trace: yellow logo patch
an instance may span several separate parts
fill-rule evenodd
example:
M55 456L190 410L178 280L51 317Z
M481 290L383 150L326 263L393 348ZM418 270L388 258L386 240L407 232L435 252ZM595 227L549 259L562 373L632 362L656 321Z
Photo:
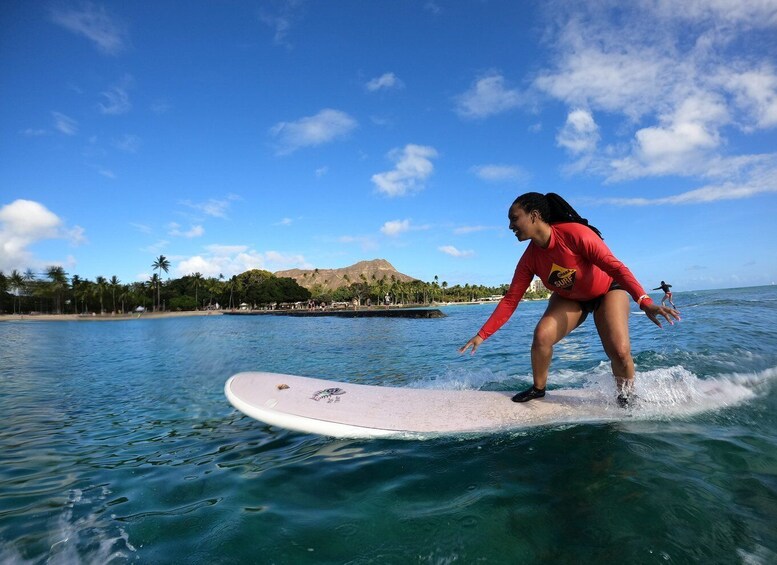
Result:
M576 276L576 270L568 268L562 267L554 263L552 266L548 279L548 283L555 288L568 290L572 288L574 284Z

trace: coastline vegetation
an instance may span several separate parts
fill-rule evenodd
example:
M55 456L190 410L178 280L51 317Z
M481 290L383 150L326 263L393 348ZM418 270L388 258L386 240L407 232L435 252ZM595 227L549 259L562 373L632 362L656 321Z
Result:
M205 277L199 272L176 278L162 279L161 272L167 273L171 263L161 255L152 265L156 272L145 282L122 283L115 275L108 278L100 275L93 280L67 274L62 266L50 266L41 274L28 269L24 273L14 269L9 275L0 271L0 314L87 314L126 313L138 310L175 312L214 309L264 309L310 302L314 304L384 304L387 294L392 305L429 305L433 303L468 303L504 295L509 285L503 284L496 287L469 284L450 286L444 281L440 283L437 276L430 282L416 281L402 282L394 276L377 278L362 276L356 281L347 280L345 285L333 290L315 284L309 289L299 285L293 278L277 277L268 271L255 269L230 277ZM530 299L546 298L548 293L529 290L524 298Z

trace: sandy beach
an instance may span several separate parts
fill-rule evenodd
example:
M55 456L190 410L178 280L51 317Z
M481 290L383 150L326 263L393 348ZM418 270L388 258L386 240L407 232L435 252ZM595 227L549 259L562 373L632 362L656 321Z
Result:
M24 314L0 315L0 322L32 322L55 321L111 321L145 319L159 319L179 317L200 316L218 316L222 315L222 311L183 311L179 312L154 312L115 314L108 313L101 315L93 314Z

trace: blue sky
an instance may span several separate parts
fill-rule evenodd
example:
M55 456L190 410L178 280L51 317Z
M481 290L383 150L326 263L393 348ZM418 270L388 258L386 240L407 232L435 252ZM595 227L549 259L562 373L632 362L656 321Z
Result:
M668 1L354 1L92 2L8 0L0 8L0 271L60 265L80 277L117 276L125 283L148 278L155 258L163 253L172 263L169 276L236 274L248 269L340 268L364 259L385 258L403 273L425 280L494 285L509 282L523 247L507 229L506 211L514 198L525 191L559 192L604 233L606 242L648 288L666 279L676 291L772 284L777 278L777 1L706 0Z

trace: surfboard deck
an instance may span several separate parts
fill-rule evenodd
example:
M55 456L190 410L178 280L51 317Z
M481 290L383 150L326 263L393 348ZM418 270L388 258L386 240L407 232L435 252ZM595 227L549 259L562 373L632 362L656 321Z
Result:
M234 407L248 416L271 425L298 431L335 437L362 438L392 437L415 438L495 432L543 425L617 420L624 418L624 410L616 405L614 389L610 394L584 389L559 389L551 391L543 398L524 403L515 403L510 400L515 392L497 391L423 389L364 385L314 378L266 372L243 372L230 377L225 385L225 395Z

